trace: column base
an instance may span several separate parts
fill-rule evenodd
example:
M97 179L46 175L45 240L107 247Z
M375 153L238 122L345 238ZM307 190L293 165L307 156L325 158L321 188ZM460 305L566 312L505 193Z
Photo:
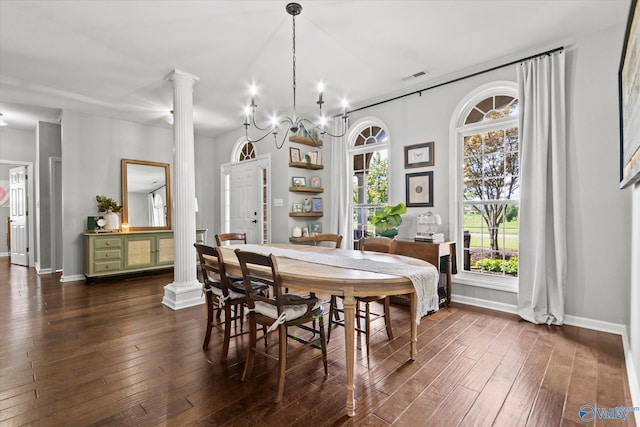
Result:
M202 284L196 280L188 283L173 283L169 284L164 287L164 295L162 303L172 309L177 310L205 303L204 296L202 292Z

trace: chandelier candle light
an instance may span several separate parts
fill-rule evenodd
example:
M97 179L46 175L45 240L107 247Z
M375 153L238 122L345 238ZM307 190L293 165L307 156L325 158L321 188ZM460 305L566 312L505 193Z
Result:
M295 134L302 130L303 136L309 136L315 145L320 146L323 144L315 142L316 138L312 135L319 133L321 141L325 134L334 137L342 137L346 132L346 125L343 133L332 134L325 129L326 121L322 111L324 86L321 82L318 86L319 94L317 104L319 108L319 114L320 118L318 123L297 115L296 110L296 38L295 18L302 12L302 6L297 3L289 3L286 7L286 12L292 16L292 38L293 42L292 57L292 71L293 107L292 115L281 119L273 117L271 121L271 126L267 126L261 127L256 123L255 116L257 105L255 101L257 92L255 85L251 87L251 104L245 108L245 118L244 123L245 131L245 135L248 142L258 142L265 138L270 134L274 135L274 139L277 149L281 149L285 142L289 132ZM249 127L252 126L259 131L265 132L261 137L254 139L249 138ZM347 105L346 100L343 100L342 105L343 109L341 117L346 124L348 118L346 109ZM286 126L282 142L278 144L277 136L282 125Z

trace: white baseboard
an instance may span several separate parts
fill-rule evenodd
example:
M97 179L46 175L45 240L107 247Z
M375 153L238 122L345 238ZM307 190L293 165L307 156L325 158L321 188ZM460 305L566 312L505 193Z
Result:
M66 282L79 281L83 281L87 278L82 274L76 275L66 275L66 276L63 274L60 279L60 282Z
M505 312L513 314L517 314L517 306L509 304L503 303L487 300L471 297L461 295L451 294L451 301L459 303L474 306L491 309L498 311Z
M571 315L565 315L564 324L620 335L622 339L627 373L633 407L640 407L640 378L633 362L633 358L630 350L627 327L625 325L585 318ZM508 304L465 296L452 294L451 300L458 303L480 307L508 313L517 314L517 305ZM635 415L636 426L640 427L640 412L629 416Z
M41 268L39 264L40 263L35 263L35 268L38 275L50 274L53 273L52 269L50 268Z
M0 252L0 257L9 257L10 255L10 253L8 252Z

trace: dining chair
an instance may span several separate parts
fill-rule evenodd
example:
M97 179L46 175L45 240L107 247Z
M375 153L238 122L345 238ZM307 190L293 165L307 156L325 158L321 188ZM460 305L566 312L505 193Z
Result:
M321 246L322 242L334 243L336 248L340 248L343 237L341 235L329 233L325 233L321 234L318 234L314 237L313 246Z
M246 233L223 233L221 234L215 234L215 238L217 246L222 246L222 243L227 241L232 242L237 242L237 243L241 242L245 244L247 243L246 237Z
M365 333L367 352L367 356L369 353L370 343L371 317L384 318L388 340L393 340L393 334L391 326L390 311L390 300L388 296L372 296L370 297L356 297L356 331ZM363 252L367 251L385 253L394 253L397 245L397 240L384 237L375 237L371 238L360 238L358 248ZM327 335L327 342L329 342L331 333L332 324L344 326L344 320L340 318L339 312L344 314L343 309L338 307L337 302L338 296L332 295L330 300L329 319L329 325ZM384 313L382 314L371 312L370 308L370 304L377 301L381 302L384 308ZM360 303L364 303L365 306L364 315L361 314ZM364 329L360 325L360 320L364 320Z
M308 297L304 297L283 292L282 283L276 259L273 255L264 255L236 249L235 252L242 270L247 297L250 345L242 377L243 382L251 377L256 353L275 360L279 361L278 376L278 389L275 402L279 402L283 396L288 352L292 354L311 346L320 350L324 366L325 378L328 373L326 346L326 339L324 330L322 302L312 294ZM278 331L278 355L274 356L267 351L277 344L274 343L267 345L264 351L257 348L257 324L269 328L263 331L264 336ZM266 297L254 291L250 284L254 282L260 282L270 287L270 297ZM314 334L308 340L299 335L289 335L288 328L294 326ZM288 349L288 337L302 344L294 349ZM319 322L319 330L315 330L307 325L315 320ZM315 357L305 361L312 361Z
M207 326L203 346L205 351L208 347L213 327L221 323L220 318L221 311L224 310L224 335L221 360L227 359L230 339L243 333L244 304L247 300L243 283L233 285L226 274L222 252L218 247L212 247L196 243L194 245L198 253L203 283L203 292L205 293L207 313ZM240 320L240 332L231 336L232 321L235 325L236 320ZM217 309L217 315L213 315Z

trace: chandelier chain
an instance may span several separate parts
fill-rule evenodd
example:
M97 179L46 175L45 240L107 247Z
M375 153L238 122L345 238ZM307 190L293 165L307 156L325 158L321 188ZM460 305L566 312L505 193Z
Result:
M293 21L292 27L293 31L292 32L292 58L293 82L292 86L293 92L293 120L295 121L297 120L296 115L296 44L295 13L292 17L292 23Z

